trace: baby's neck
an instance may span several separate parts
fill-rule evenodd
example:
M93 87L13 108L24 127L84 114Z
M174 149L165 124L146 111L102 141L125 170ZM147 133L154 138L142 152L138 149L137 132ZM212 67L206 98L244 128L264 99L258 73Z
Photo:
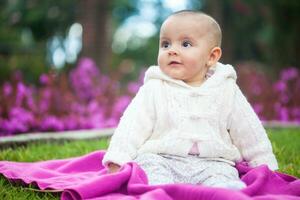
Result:
M203 83L203 81L204 83L206 79L204 77L202 80L192 81L189 82L185 81L184 82L189 85L193 87L198 87L202 85Z
M208 79L214 74L215 70L215 68L211 67L213 68L211 68L207 71L205 75L201 80L193 81L184 81L185 83L193 87L198 87L200 86Z

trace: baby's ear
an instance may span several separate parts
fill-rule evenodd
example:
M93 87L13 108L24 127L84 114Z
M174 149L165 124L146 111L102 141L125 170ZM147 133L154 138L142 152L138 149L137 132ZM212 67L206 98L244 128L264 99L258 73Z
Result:
M221 58L222 52L222 51L220 47L215 47L211 50L207 64L208 66L212 66L216 64L219 60Z

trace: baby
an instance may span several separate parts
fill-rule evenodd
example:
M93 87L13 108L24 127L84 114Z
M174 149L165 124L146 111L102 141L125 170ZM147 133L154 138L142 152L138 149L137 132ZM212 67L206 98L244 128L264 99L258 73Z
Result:
M221 30L217 22L211 17L206 14L195 11L179 11L168 17L163 23L160 30L160 41L158 57L158 66L151 66L145 73L144 83L124 113L112 138L102 164L112 173L118 171L123 164L133 161L139 164L147 175L149 184L185 183L236 189L241 189L247 186L239 178L235 163L245 160L250 166L254 167L265 164L272 170L278 169L278 165L272 150L272 146L260 121L236 83L236 73L233 67L218 62L221 56Z

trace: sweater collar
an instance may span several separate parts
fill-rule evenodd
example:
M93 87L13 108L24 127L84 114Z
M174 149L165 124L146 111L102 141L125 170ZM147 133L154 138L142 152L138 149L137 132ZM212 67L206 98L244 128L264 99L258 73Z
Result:
M214 88L218 86L228 79L231 79L235 81L237 78L236 72L232 66L228 64L225 65L219 62L213 67L213 69L214 73L200 86L198 87L194 87L187 84L183 81L174 79L162 72L159 66L150 66L146 72L145 75L144 79L144 83L152 79L156 79L163 80L168 82L173 83L178 86L193 89L197 89L202 90Z

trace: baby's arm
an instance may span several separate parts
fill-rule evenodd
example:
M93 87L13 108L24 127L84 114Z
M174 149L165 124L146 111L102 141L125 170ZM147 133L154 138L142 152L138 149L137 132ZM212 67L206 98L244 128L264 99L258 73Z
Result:
M272 147L265 130L261 122L251 106L237 85L235 85L235 92L233 100L232 111L229 116L228 127L233 142L241 152L243 158L247 161L250 166L255 167L262 164L266 164L272 170L278 169L278 164L274 154L273 155Z
M119 169L118 165L119 166L131 161L136 157L137 150L145 141L151 135L153 127L155 116L155 112L152 99L153 100L152 90L151 84L146 84L141 87L139 91L125 111L121 119L119 124L114 133L112 137L107 151L102 161L102 163L111 173Z

